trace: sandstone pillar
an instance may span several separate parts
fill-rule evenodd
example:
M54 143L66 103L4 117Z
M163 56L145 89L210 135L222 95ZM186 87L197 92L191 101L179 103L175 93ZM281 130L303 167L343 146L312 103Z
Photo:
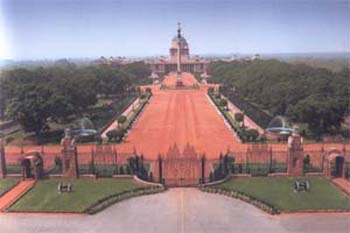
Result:
M163 166L162 168L163 164L162 158L160 155L158 158L158 169L159 183L161 183L162 185L163 181L163 173L162 175L163 171Z
M303 165L304 153L302 143L302 138L299 134L298 132L298 128L295 127L294 130L293 134L288 138L288 151L287 168L287 172L289 176L303 176L304 174L303 169Z
M0 138L0 178L5 178L7 173L6 165L5 152L5 146L2 138Z
M62 164L63 176L67 178L78 178L79 176L78 162L77 153L77 148L75 144L75 139L72 137L70 129L66 129L64 138L61 141L61 145L63 146L62 151Z

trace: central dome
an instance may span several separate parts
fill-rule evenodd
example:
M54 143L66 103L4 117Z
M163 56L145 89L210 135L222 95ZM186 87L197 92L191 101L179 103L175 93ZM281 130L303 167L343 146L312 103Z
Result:
M179 26L177 31L177 35L172 39L170 49L169 48L170 54L170 61L175 62L177 62L178 58L178 52L180 56L179 58L183 61L188 60L190 59L189 54L189 47L187 42L185 38L182 36L181 31L180 23L178 24Z
M172 39L171 44L171 48L177 49L178 44L180 41L180 49L188 49L188 44L185 38L182 35L180 38L177 36L176 36Z

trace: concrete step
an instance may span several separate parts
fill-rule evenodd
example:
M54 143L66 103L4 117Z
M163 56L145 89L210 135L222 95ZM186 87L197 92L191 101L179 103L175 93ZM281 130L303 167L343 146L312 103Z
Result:
M21 181L21 182L6 193L1 197L0 198L0 211L4 211L7 208L11 206L14 202L20 198L34 186L35 182L35 180L24 180L26 181Z

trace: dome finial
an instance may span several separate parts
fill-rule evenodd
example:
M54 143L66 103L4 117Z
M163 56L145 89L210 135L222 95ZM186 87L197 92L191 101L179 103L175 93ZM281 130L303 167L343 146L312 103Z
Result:
M177 29L178 33L178 38L181 38L181 22L178 22L178 31Z

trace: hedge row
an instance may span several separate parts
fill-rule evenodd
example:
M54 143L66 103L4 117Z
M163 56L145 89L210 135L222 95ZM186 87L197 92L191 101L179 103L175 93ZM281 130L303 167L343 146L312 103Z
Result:
M118 109L119 110L114 109L111 111L107 111L105 108L103 111L104 113L108 112L109 115L114 116L105 123L103 125L101 128L99 128L98 132L101 133L109 127L117 118L116 116L118 116L126 110L129 106L133 104L133 102L139 97L135 95L136 96L128 97L126 98L130 98L127 102L122 108ZM113 105L115 105L114 100L112 104Z
M275 214L279 214L280 212L278 209L273 206L246 194L238 191L232 190L226 190L221 188L211 187L201 187L200 190L204 192L215 193L221 194L224 195L241 200L253 205L262 210L268 213L273 215Z
M86 209L83 213L94 214L103 210L108 207L118 202L134 197L143 195L147 195L157 193L164 191L165 191L165 187L163 186L159 186L155 187L145 187L139 188L129 191L127 191L109 196L99 200L94 204Z
M245 142L245 138L241 136L245 133L243 131L237 123L228 112L223 109L222 108L220 104L217 100L214 95L216 94L212 93L208 93L209 96L216 106L217 108L221 113L229 124L232 129L236 132L238 137L239 137L242 142Z
M164 84L161 84L160 89L163 90L174 90L178 89L185 90L194 90L192 89L196 90L200 89L200 88L199 84L194 84L190 86L180 86L178 87L168 86Z
M133 124L148 102L152 95L152 93L148 93L145 98L140 99L139 104L139 106L135 109L133 111L130 118L125 121L120 129L112 130L108 131L107 134L107 135L109 138L108 133L114 131L120 131L120 135L117 137L119 138L117 141L118 143L121 142L127 131L128 130L132 127ZM111 140L111 138L108 139Z
M133 124L146 105L147 104L149 99L151 98L152 94L152 93L147 94L147 95L145 100L140 100L140 104L134 111L129 119L127 119L123 125L124 126L126 125L125 129L130 129Z

